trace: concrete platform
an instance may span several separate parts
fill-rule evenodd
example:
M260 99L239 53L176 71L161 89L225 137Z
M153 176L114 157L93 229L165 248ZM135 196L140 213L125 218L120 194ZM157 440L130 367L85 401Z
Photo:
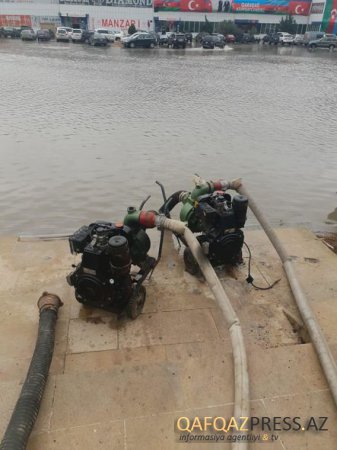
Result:
M99 310L84 308L75 300L73 290L64 280L75 258L69 254L67 241L20 242L14 237L0 238L0 294L2 309L0 320L0 432L5 429L24 380L35 343L38 319L37 300L44 289L56 293L65 301L58 319L55 351L49 380L39 416L28 446L29 450L95 450L158 450L185 449L189 444L178 443L174 425L179 416L231 416L233 412L233 365L230 341L223 318L206 284L184 272L182 260L168 235L162 261L147 284L147 301L142 315L135 321L117 318L112 314ZM278 257L261 231L250 231L245 234L253 254L252 271L256 284L263 286L280 277L280 282L270 291L257 291L245 282L247 265L229 272L219 271L219 275L242 323L248 354L251 385L252 416L299 416L305 419L311 416L328 416L327 432L280 432L277 441L252 444L251 449L300 450L337 449L336 411L311 343L307 341L305 333L295 322L301 322ZM333 351L337 357L337 257L310 232L303 229L281 229L277 232L294 260L299 276ZM231 448L226 444L194 444L193 449Z

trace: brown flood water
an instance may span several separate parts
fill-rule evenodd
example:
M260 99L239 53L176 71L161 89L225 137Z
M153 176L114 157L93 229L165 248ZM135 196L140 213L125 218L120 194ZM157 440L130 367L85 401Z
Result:
M49 43L41 44L0 39L0 153L0 233L54 233L72 231L81 225L99 219L121 220L128 205L137 205L149 194L153 195L147 207L157 209L161 202L161 193L154 183L157 178L164 183L168 192L192 187L191 180L195 172L207 179L242 177L275 226L305 225L317 230L336 228L337 186L337 140L335 91L337 67L337 53L282 48L236 47L232 50L207 51L192 49L184 51L160 50L130 51L119 48L100 49L81 45Z

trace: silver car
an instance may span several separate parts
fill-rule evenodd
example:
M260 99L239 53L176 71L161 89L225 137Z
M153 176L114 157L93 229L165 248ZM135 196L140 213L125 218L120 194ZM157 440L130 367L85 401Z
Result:
M32 41L36 40L36 33L31 29L23 29L21 33L21 37L22 41Z
M316 48L327 48L331 50L334 50L337 46L337 37L334 35L327 35L319 39L310 41L309 44L309 48L313 49Z

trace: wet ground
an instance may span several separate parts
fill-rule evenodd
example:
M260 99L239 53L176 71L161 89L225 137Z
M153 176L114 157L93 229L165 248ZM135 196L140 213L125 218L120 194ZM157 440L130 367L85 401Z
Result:
M226 322L206 283L185 272L183 262L167 232L162 259L150 280L146 281L147 297L143 312L134 322L102 310L84 308L75 300L73 288L66 284L65 277L75 259L69 255L67 241L19 241L14 237L0 238L0 298L3 310L0 320L0 336L15 337L0 346L0 435L7 425L27 371L34 346L38 320L37 299L44 290L57 293L65 303L59 311L53 360L40 412L27 448L31 450L208 450L230 448L220 442L184 444L174 426L178 417L231 417L233 413L234 389L232 348ZM251 415L255 417L296 418L304 426L311 417L327 417L326 431L281 431L283 418L271 433L267 428L263 440L250 446L250 450L336 450L336 410L312 344L300 333L301 323L280 261L264 233L255 229L246 234L254 256L252 270L256 283L261 286L281 278L274 288L266 291L256 290L246 283L247 265L234 269L232 273L218 272L222 283L240 319L246 347L250 380ZM292 258L297 274L333 354L337 356L336 322L337 296L337 257L308 230L283 228L276 231ZM256 426L253 435L261 436L261 426ZM271 442L271 434L278 435L277 441Z
M207 178L242 176L275 226L304 224L315 230L321 230L336 222L337 190L336 175L337 159L336 144L335 95L337 52L319 51L312 52L296 48L262 48L258 46L234 46L232 50L205 51L200 49L175 50L125 50L117 47L105 49L53 42L42 44L0 39L0 83L1 87L0 130L0 234L72 231L81 225L99 218L121 219L127 205L138 203L151 192L150 208L158 208L161 201L159 189L153 182L159 178L167 187L168 192L190 188L192 175L196 172Z

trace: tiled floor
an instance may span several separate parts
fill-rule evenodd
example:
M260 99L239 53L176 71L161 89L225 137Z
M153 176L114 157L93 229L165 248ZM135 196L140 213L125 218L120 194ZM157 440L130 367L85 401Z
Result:
M189 444L180 443L174 425L178 416L230 416L233 412L234 389L231 345L225 322L206 284L184 272L181 257L167 237L164 256L147 287L147 301L142 315L132 322L99 310L84 308L75 300L72 288L67 285L65 277L74 261L66 241L34 242L19 242L14 238L0 238L0 298L3 306L0 321L0 430L4 431L27 371L35 342L38 319L37 300L44 289L56 293L64 300L57 325L55 351L49 379L40 413L28 446L29 450L106 450L158 450L185 449ZM246 284L246 267L219 275L242 323L249 361L252 416L328 416L328 432L280 432L278 441L251 445L252 449L331 450L336 448L336 411L311 343L303 344L284 314L284 309L299 317L279 260L261 231L246 232L253 254L253 276L259 286L280 278L280 282L270 291L256 291ZM281 229L277 232L294 260L298 273L334 354L337 354L336 314L337 310L337 257L307 230ZM191 449L231 448L228 444L194 444Z

